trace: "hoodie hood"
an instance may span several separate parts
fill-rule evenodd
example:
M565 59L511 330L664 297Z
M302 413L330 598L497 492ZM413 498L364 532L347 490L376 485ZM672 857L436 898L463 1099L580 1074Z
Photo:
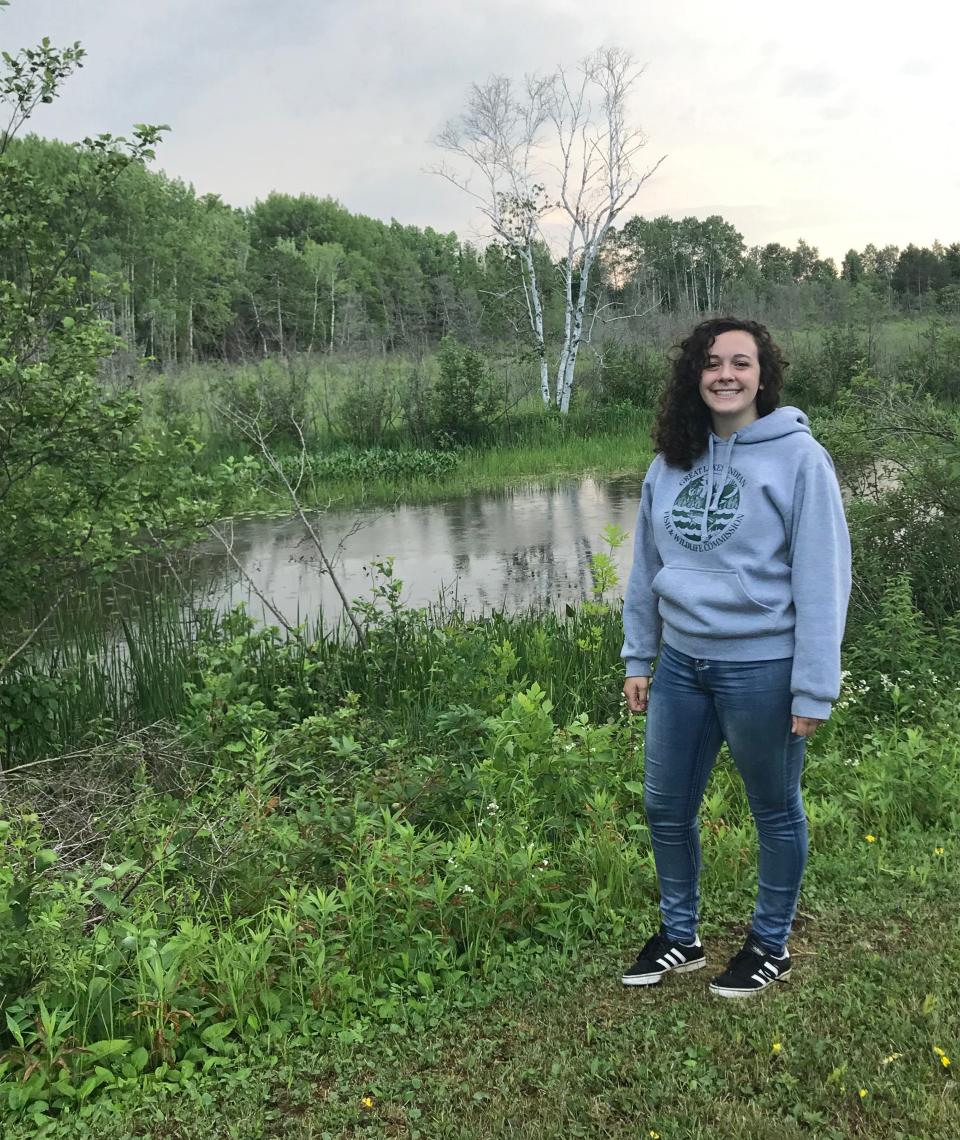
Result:
M736 433L736 443L741 444L764 442L797 433L810 435L809 419L804 412L794 406L783 406L747 425Z

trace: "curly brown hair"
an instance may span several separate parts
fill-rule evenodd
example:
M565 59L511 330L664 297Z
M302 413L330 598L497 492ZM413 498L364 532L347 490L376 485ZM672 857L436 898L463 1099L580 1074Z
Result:
M755 400L759 417L767 415L778 406L784 378L783 371L788 365L766 327L758 322L731 317L708 319L696 326L687 338L682 341L672 359L672 376L661 398L652 433L655 446L668 464L689 470L698 456L705 450L712 425L710 413L699 392L700 379L708 361L710 349L719 335L733 330L750 333L757 345L761 387Z

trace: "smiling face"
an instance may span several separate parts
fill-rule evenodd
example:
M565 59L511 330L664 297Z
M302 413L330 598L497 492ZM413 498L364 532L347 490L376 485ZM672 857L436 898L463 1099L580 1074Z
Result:
M733 330L718 334L710 348L707 363L701 374L699 392L711 415L714 431L719 435L727 437L758 418L756 400L761 376L757 344L750 333L740 330Z

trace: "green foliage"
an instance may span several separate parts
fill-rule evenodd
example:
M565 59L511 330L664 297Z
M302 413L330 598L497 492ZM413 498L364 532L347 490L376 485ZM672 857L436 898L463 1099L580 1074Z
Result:
M619 944L653 889L653 873L639 800L641 755L636 722L621 711L617 695L620 614L601 599L610 575L597 578L598 599L562 618L540 614L467 621L404 611L392 565L383 563L366 619L368 649L345 640L291 638L257 628L241 611L201 626L175 741L179 760L156 767L157 740L111 759L122 808L66 867L46 835L45 814L8 811L0 826L0 925L6 1024L0 1059L0 1090L9 1116L39 1126L82 1105L162 1088L209 1087L219 1067L296 1040L337 1042L344 1033L393 1032L463 1007L492 984L522 984L542 954ZM909 582L896 582L885 592L875 624L859 630L836 715L811 745L807 801L817 858L809 875L810 908L830 883L843 894L846 879L877 874L863 850L867 831L886 844L910 834L932 851L960 826L959 631L934 636L912 603ZM743 861L750 834L748 807L723 765L703 806L708 895L745 915L753 887ZM42 797L28 770L8 775L8 803ZM920 889L943 872L932 856L897 869Z
M304 362L277 359L264 361L252 369L232 370L216 375L211 386L211 396L214 403L214 430L229 437L233 445L245 450L250 444L237 422L256 424L266 438L276 443L299 444L302 432L309 429L308 372Z
M368 374L360 376L356 383L341 394L334 409L334 417L339 432L346 441L362 447L381 444L395 417L397 394L384 377Z
M906 354L902 368L902 380L911 384L916 391L927 393L936 399L957 404L960 400L960 329L946 325L942 320L930 320L918 338L918 344Z
M630 404L640 408L651 409L655 408L668 375L668 363L662 353L651 352L647 346L614 342L604 346L600 359L597 383L597 397L602 404Z
M341 450L322 455L308 454L302 459L305 475L318 481L339 480L402 479L416 477L439 478L456 469L462 458L460 452L416 449L402 450L372 448L364 450ZM281 465L288 476L299 473L302 460L298 457L281 458Z
M481 438L501 411L499 396L482 354L460 343L453 337L448 336L441 342L438 355L439 375L431 395L431 428L436 437L456 443L475 441Z
M802 407L819 407L833 405L842 391L849 391L852 381L872 368L873 364L870 347L861 330L853 325L827 327L815 348L807 350L793 357L785 374L784 400Z
M915 602L929 620L941 626L960 607L960 529L956 526L960 492L960 450L956 417L951 410L907 389L862 373L838 402L837 413L823 422L821 437L834 459L842 479L855 494L846 507L851 528L856 586L853 598L854 622L875 609L890 579L906 575L911 580Z
M162 435L146 441L138 433L140 403L131 390L105 391L98 378L102 362L118 343L97 311L98 281L84 270L85 217L126 170L149 159L161 128L138 126L132 142L104 135L84 140L71 173L58 188L47 185L22 163L9 139L39 103L49 102L83 55L76 47L59 53L46 40L38 50L3 56L6 70L0 78L0 99L12 107L12 118L0 145L0 264L0 514L0 672L7 666L7 654L31 626L31 606L43 614L45 601L55 606L85 572L108 573L131 551L133 538L149 523L172 519L187 504L176 497L183 480L163 473L165 466L182 467L183 440ZM54 232L50 219L66 215L70 221L69 232ZM160 496L170 511L157 510Z

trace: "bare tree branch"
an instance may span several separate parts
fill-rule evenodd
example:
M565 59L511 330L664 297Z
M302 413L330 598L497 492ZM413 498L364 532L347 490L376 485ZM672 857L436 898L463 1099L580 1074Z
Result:
M362 626L356 615L318 533L311 522L299 497L298 491L305 467L306 458L306 444L300 424L291 416L291 422L297 434L300 446L299 473L296 485L291 483L276 454L269 445L270 430L264 431L260 421L260 411L252 417L238 411L221 405L218 410L229 419L255 444L273 473L286 492L287 496L318 554L321 565L329 577L340 599L344 614L352 627L361 647L367 649L367 640Z

